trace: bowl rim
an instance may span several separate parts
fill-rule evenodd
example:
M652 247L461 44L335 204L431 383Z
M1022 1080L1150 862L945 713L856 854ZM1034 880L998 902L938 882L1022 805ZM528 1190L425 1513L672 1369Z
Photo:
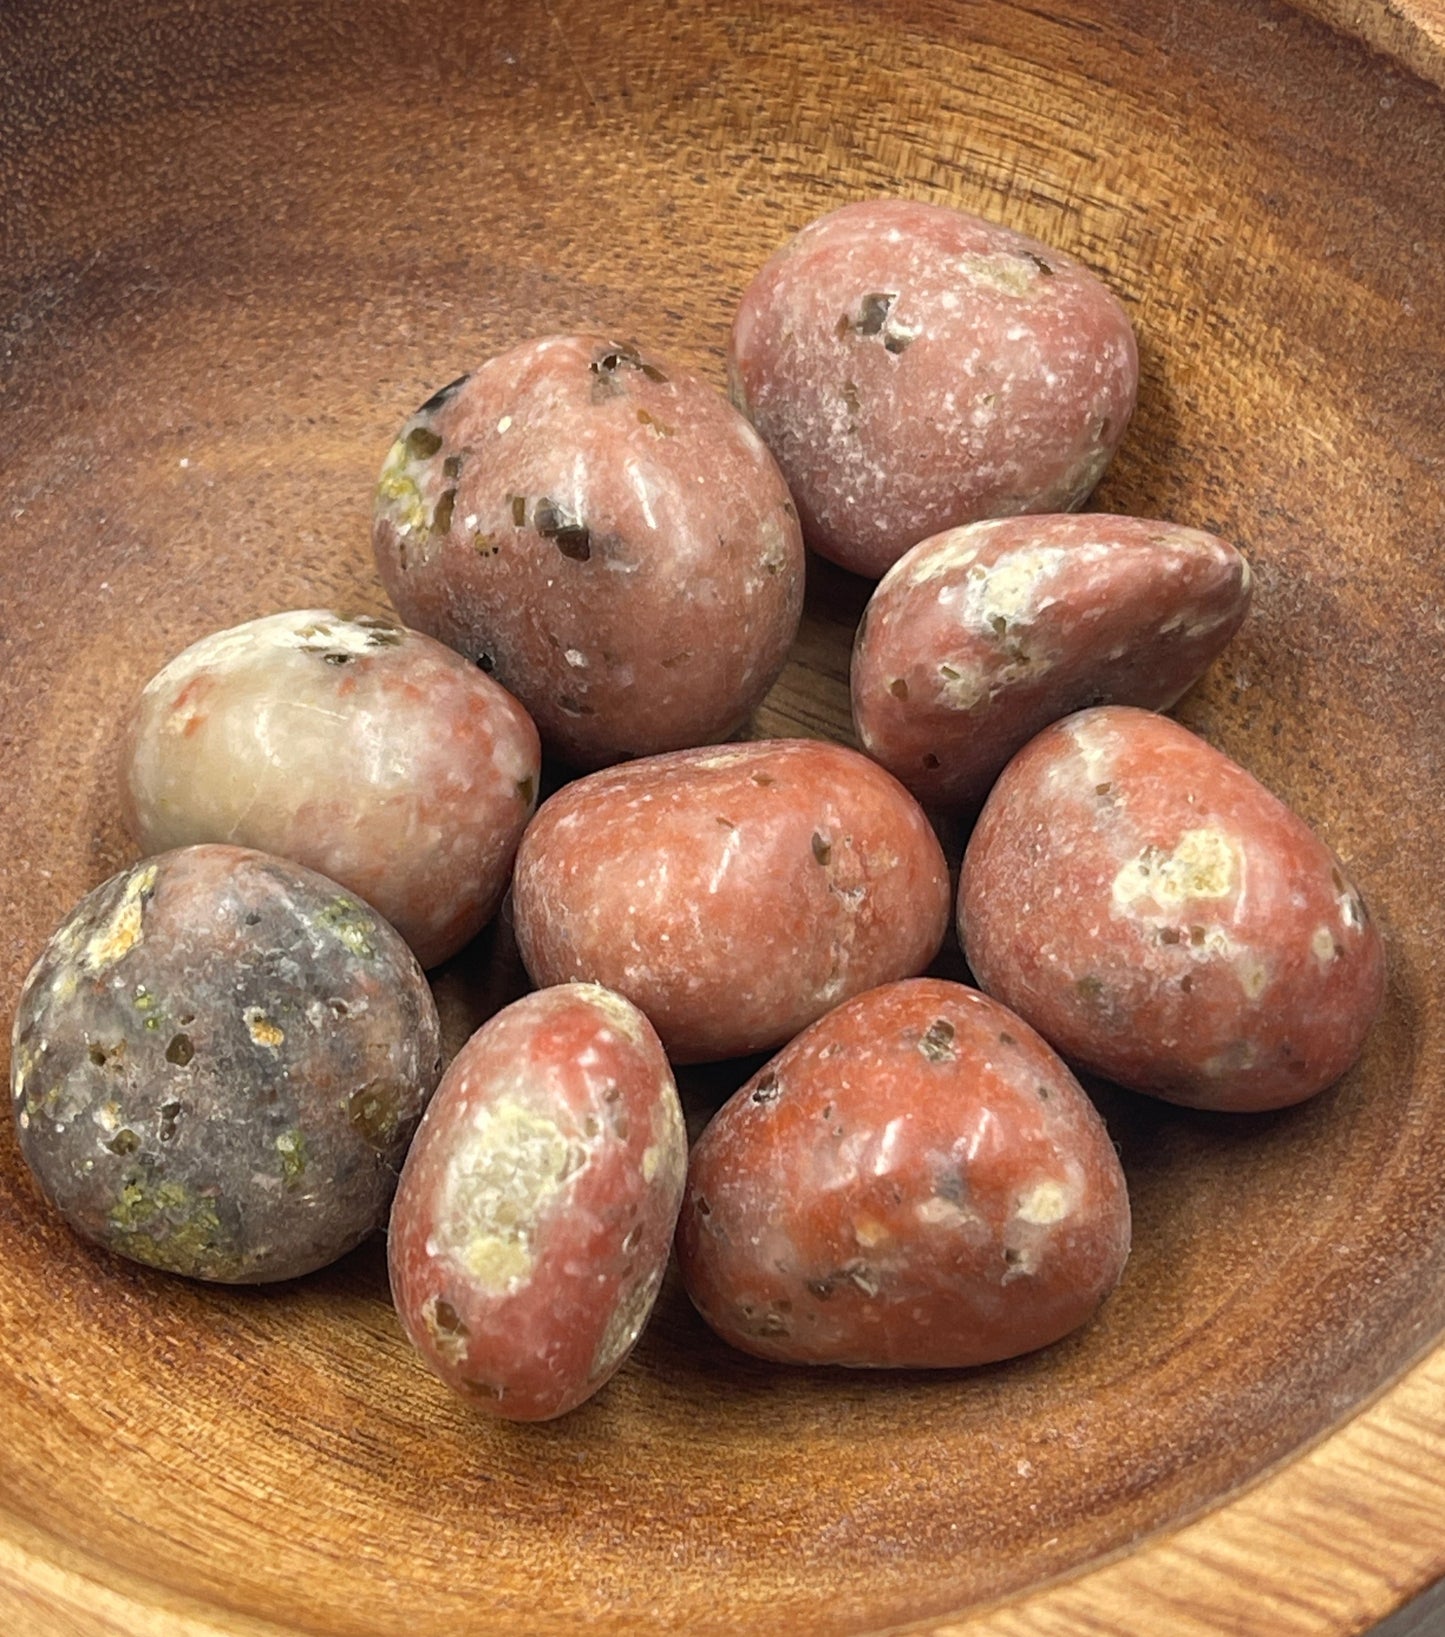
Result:
M1366 1633L1445 1577L1445 1343L1439 1343L1342 1424L1225 1496L1207 1512L1080 1567L1066 1576L972 1612L918 1628L934 1637L1047 1637L1084 1632L1209 1637L1227 1631L1239 1637L1340 1637L1341 1632Z

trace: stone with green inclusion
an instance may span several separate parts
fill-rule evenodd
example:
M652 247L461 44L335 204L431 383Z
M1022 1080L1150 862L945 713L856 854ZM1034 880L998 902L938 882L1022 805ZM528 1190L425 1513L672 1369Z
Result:
M221 1282L264 1282L297 1277L335 1260L384 1223L400 1164L441 1070L439 1023L425 974L394 928L331 881L284 859L228 845L202 844L148 858L96 888L67 917L30 974L16 1012L11 1082L21 1152L51 1202L78 1233L123 1256L165 1272Z

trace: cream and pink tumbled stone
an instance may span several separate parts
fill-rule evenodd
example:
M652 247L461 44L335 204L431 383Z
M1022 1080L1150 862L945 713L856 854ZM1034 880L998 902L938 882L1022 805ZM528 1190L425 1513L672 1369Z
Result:
M535 991L495 1015L472 1036L447 1070L403 1166L390 1223L388 1258L392 1292L403 1326L426 1364L453 1390L499 1418L530 1421L560 1416L595 1394L626 1360L648 1320L666 1268L686 1174L687 1142L680 1102L662 1046L644 1016L623 998L593 984L571 984Z
M173 659L146 685L133 710L122 745L121 807L130 830L146 853L201 842L233 842L297 861L357 893L397 927L424 966L434 966L463 947L490 919L502 901L517 843L537 800L541 750L535 728L522 705L455 651L384 616L313 609L273 614L203 638Z

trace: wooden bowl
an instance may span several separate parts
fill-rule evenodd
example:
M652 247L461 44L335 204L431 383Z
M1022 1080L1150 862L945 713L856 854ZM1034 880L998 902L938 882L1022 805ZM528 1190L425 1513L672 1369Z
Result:
M1063 0L1048 9L983 0L435 5L348 1L18 4L0 12L0 632L4 645L0 986L9 997L70 904L132 856L117 820L112 746L133 691L172 653L205 631L287 605L382 603L367 544L371 486L394 428L436 386L525 335L586 327L644 339L721 381L729 313L752 268L805 219L856 196L900 192L993 215L1083 255L1131 307L1144 356L1140 413L1094 504L1206 526L1240 543L1258 572L1254 616L1180 714L1294 803L1349 860L1387 933L1392 973L1386 1010L1356 1071L1308 1106L1260 1119L1209 1117L1115 1093L1103 1099L1136 1205L1136 1245L1124 1283L1089 1329L1040 1355L966 1374L831 1375L772 1368L716 1346L674 1284L626 1371L583 1411L546 1427L494 1426L445 1396L409 1354L389 1304L378 1245L291 1287L209 1289L124 1264L78 1242L45 1208L7 1129L0 1137L0 1624L5 1633L323 1634L914 1629L958 1633L1356 1633L1445 1572L1445 772L1441 711L1445 618L1445 9L1438 0L1322 0L1307 13L1269 0ZM845 664L864 585L815 563L802 640L754 730L849 737ZM439 981L453 1044L517 975L495 936ZM693 1081L695 1109L735 1084L725 1068Z

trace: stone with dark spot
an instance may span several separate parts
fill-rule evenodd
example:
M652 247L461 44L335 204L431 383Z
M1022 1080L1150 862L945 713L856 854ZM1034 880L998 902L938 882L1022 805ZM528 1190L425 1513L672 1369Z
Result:
M720 1337L741 1349L780 1362L878 1367L960 1367L998 1360L1049 1344L1085 1322L1119 1278L1129 1249L1132 1224L1123 1171L1102 1121L1067 1067L1036 1033L987 996L957 983L927 978L879 986L837 1007L798 1036L721 1108L693 1147L677 1242L679 1266L692 1301ZM997 1051L1001 1031L1012 1038L1008 1054ZM787 1097L763 1094L783 1081Z
M382 918L334 882L278 858L231 846L195 846L145 860L93 890L66 918L28 977L16 1015L11 1083L21 1151L49 1199L78 1233L132 1259L178 1274L231 1283L290 1279L330 1263L384 1223L400 1161L441 1070L437 1013L423 973L403 941Z
M931 807L975 813L1010 757L1049 723L1101 700L1165 710L1183 696L1238 631L1251 600L1251 570L1242 555L1224 539L1191 527L1131 517L1092 513L1019 517L975 523L922 540L893 565L874 590L850 660L852 714L862 747Z
M921 538L982 518L1076 509L1097 484L1133 413L1139 368L1133 331L1122 305L1082 263L1001 224L919 201L884 199L849 204L807 226L769 259L743 294L733 325L728 369L735 403L749 415L777 459L797 503L808 545L847 569L877 577ZM848 382L846 418L838 413L839 382Z
M485 657L496 676L531 712L549 749L571 764L587 767L726 738L742 725L781 671L801 617L804 561L799 523L778 467L749 423L702 380L630 342L577 334L532 340L490 360L444 401L414 415L389 453L377 490L372 539L382 579L404 619L474 659ZM416 459L418 430L431 453Z

